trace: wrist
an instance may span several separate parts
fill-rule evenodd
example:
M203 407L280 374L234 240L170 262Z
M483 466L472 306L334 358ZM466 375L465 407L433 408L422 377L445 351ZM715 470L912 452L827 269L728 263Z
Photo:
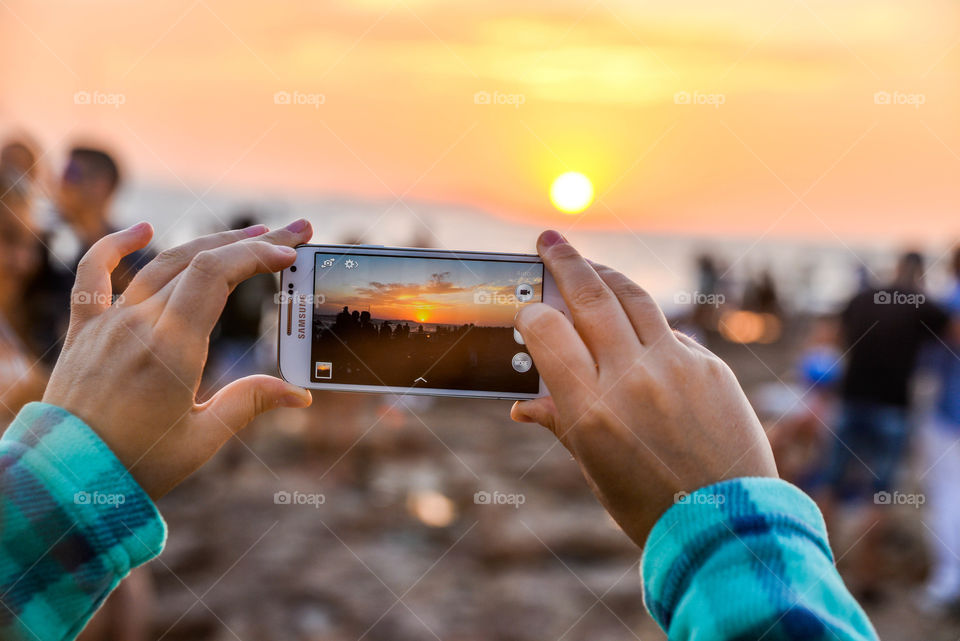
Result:
M108 555L118 572L123 573L159 554L166 540L166 526L154 503L111 450L85 422L64 409L50 404L37 402L25 405L2 438L6 441L15 441L25 446L19 464L27 467L32 475L42 482L42 490L35 498L52 502L71 516L78 529L93 550Z

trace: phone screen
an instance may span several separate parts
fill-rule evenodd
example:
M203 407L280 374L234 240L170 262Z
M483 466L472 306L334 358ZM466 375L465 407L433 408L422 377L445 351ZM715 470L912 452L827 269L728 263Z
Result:
M519 334L514 330L514 319L521 306L543 300L543 263L438 257L415 257L379 254L318 252L315 256L311 372L311 381L321 383L427 388L536 394L539 390L539 377Z

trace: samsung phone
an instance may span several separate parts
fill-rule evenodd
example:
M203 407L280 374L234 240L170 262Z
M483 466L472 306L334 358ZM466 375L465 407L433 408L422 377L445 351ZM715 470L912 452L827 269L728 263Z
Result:
M295 263L281 273L281 289L275 298L279 305L278 369L285 380L310 389L530 400L548 393L513 321L524 306L540 301L568 313L552 278L537 255L362 246L300 245Z

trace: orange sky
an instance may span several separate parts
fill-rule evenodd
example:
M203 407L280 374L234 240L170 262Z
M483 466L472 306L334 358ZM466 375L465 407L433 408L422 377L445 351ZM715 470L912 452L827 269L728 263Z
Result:
M456 325L470 323L478 325L511 327L522 302L517 300L515 293L517 286L523 283L531 285L534 292L533 300L541 300L542 264L448 259L404 259L381 256L357 255L350 257L357 262L355 267L344 268L341 255L319 253L316 258L318 266L332 258L335 263L316 269L315 294L324 298L317 301L320 313L330 315L340 313L344 305L351 311L369 311L375 320L397 320Z
M566 170L582 170L594 179L599 200L576 221L580 227L823 238L884 236L934 238L956 235L960 184L960 5L951 1L858 1L768 0L660 2L531 0L473 3L426 0L365 0L350 3L242 2L235 0L172 0L159 3L84 0L4 0L0 5L0 126L25 126L55 151L82 134L108 140L137 178L206 190L257 187L285 192L466 204L512 219L567 226L573 222L552 210L546 197L550 179ZM122 95L122 106L74 104L77 91ZM277 91L303 94L322 104L274 104ZM888 91L898 100L923 104L875 104L875 92ZM490 92L511 104L475 104L478 91ZM709 102L724 104L676 104L678 91Z

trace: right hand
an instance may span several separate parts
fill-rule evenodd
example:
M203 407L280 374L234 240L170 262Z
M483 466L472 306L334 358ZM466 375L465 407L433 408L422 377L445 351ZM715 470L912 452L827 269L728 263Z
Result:
M68 334L43 398L82 419L96 432L151 497L159 498L210 458L233 435L260 414L278 407L305 407L312 402L309 391L268 375L251 375L228 384L207 401L198 405L196 396L206 358L209 337L234 286L255 274L275 272L290 266L297 256L293 247L309 240L313 231L307 221L301 220L269 233L263 225L206 236L165 251L138 272L120 300L110 305L112 286L110 276L123 257L146 246L153 233L148 224L140 224L102 238L87 252L78 267Z
M538 239L538 251L558 286L572 316L572 323L559 311L542 303L528 306L518 315L517 326L552 396L515 403L510 416L520 422L537 422L551 430L578 462L585 477L598 498L630 538L642 547L656 520L673 504L676 492L689 492L725 479L748 476L778 477L770 446L758 420L731 370L724 362L690 338L672 331L658 306L645 291L622 274L602 265L591 265L558 232L548 230Z

